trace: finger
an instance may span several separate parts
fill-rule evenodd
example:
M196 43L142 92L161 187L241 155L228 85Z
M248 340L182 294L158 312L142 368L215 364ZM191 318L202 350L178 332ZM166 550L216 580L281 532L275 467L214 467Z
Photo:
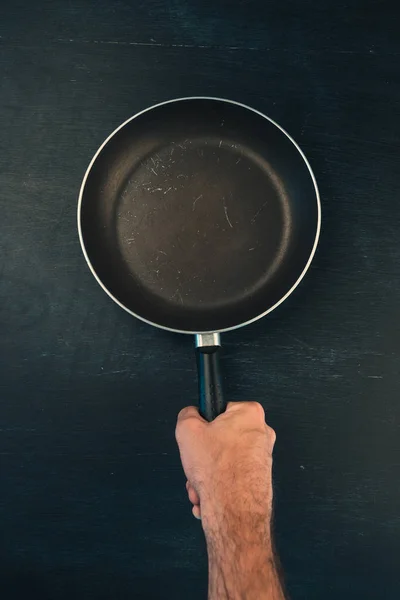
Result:
M226 412L230 413L247 411L245 413L254 413L261 417L265 420L265 413L263 408L261 404L257 402L253 401L242 401L240 402L229 402L227 406Z
M275 430L271 427L269 425L265 424L267 434L272 444L273 447L276 441L276 434Z
M229 401L227 404L226 412L233 412L240 409L245 403L244 402L234 401Z
M200 506L195 505L192 509L192 513L195 518L200 520L201 518L201 511Z
M190 502L194 505L200 505L200 498L198 494L191 484L189 482L186 487L187 487L188 495Z
M189 406L184 408L179 412L177 422L178 420L178 423L182 422L188 419L196 419L205 423L207 423L206 422L200 414L198 410L199 409L194 406Z

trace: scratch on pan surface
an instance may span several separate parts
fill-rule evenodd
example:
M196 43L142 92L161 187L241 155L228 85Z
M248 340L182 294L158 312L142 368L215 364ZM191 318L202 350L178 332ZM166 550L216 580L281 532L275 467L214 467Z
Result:
M150 171L151 170L157 177L157 172L151 167Z
M177 296L182 304L183 304L183 299L181 293L178 288L173 295L172 298L175 298Z
M268 202L268 200L266 200L254 215L251 220L251 223L254 223L264 207L265 207Z
M168 189L167 187L167 190L164 191L164 195L168 193L172 188L171 185Z
M195 199L193 203L192 210L193 212L195 209L195 208L197 201L203 197L202 193L201 195L200 195L196 198Z
M230 227L233 228L233 226L229 218L227 208L225 204L224 205L224 211L226 219Z

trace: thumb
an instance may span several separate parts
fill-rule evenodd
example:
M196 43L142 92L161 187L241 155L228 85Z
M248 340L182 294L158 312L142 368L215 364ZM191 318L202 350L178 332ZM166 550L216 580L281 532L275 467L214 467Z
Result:
M194 406L189 406L184 408L179 412L177 422L180 423L190 419L194 419L202 422L207 423L200 414L198 408Z
M190 442L196 436L196 432L199 433L207 423L199 413L198 409L192 405L181 410L178 416L175 432L175 436L179 446L186 440L186 442Z

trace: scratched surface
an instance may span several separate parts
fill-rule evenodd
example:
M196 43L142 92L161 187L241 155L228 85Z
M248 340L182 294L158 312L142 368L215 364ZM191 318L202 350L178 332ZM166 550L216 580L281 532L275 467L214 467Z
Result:
M205 598L206 556L200 526L191 517L173 434L176 414L184 404L196 402L196 378L191 339L157 331L130 318L107 298L86 269L77 240L75 217L77 192L89 159L107 134L123 120L150 104L176 96L201 94L225 96L253 105L281 123L303 147L317 175L323 203L323 233L316 259L302 287L280 310L257 324L225 336L224 369L227 395L231 398L261 400L278 435L275 464L277 541L291 597L298 599L399 599L398 557L400 553L400 309L399 180L400 106L398 11L386 2L229 2L225 1L111 2L14 0L3 5L0 26L0 201L0 439L1 599L166 598Z

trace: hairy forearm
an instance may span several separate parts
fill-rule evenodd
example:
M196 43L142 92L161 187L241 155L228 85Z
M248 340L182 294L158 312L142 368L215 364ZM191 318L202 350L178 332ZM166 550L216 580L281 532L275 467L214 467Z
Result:
M271 520L273 495L272 478L272 454L276 433L266 424L263 407L259 403L244 402L240 403L229 403L225 412L210 423L205 422L194 407L185 408L179 415L176 433L184 469L188 480L187 487L189 498L193 505L193 514L201 519L206 538L209 560L209 600L284 600L285 596L280 581L271 538Z
M284 600L285 596L280 580L272 545L269 520L265 520L265 514L231 513L225 509L223 514L205 514L202 519L207 542L209 562L209 600Z

